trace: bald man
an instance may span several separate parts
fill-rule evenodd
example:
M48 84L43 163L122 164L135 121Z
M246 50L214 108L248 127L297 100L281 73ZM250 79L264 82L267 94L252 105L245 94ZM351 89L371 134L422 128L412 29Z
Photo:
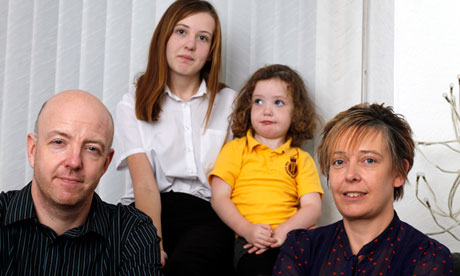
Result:
M90 93L78 90L60 92L48 100L43 106L37 118L34 134L29 134L27 138L27 150L29 162L33 170L33 177L31 182L21 190L0 193L0 275L160 275L159 239L150 218L133 207L109 204L102 201L95 191L100 179L106 171L112 159L114 151L111 147L114 132L112 117L103 103Z

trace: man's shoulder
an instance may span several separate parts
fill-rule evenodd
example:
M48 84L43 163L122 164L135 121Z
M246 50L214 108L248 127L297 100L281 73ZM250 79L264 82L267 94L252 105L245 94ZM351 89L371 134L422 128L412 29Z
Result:
M132 206L127 206L120 203L114 204L102 201L97 195L97 211L92 216L90 223L92 229L101 235L105 236L110 239L114 239L117 241L126 241L134 238L140 235L145 237L151 241L158 239L155 226L153 224L151 218L141 211Z
M152 221L146 214L132 206L121 205L121 203L113 204L101 201L99 210L108 212L104 219L108 222L107 228L109 231L105 233L107 244L108 252L122 258L122 267L118 274L128 274L127 271L130 271L130 275L159 275L160 261L160 251L159 246L160 240Z
M12 198L20 192L19 190L12 190L14 191L0 192L0 224L3 225L3 220L4 222L6 212L12 200Z
M120 203L116 204L116 208L120 209L120 211L122 215L123 220L132 220L138 223L146 223L153 224L152 219L147 215L143 212L133 206L129 205L124 205Z
M11 191L4 191L0 192L0 206L8 205L11 200L11 199L15 194L19 193L19 190L15 190Z
M101 200L100 199L101 209L105 209L105 211L110 217L117 216L119 221L123 224L129 223L132 224L139 224L148 223L152 224L151 218L141 211L133 206L129 205L124 205L120 203L116 204L109 203Z

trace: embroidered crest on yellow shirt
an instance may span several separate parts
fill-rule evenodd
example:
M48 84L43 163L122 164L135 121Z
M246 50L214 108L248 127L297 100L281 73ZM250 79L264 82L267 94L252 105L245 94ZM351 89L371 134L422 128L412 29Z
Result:
M297 176L298 171L298 167L296 162L296 158L292 157L291 156L290 161L286 162L285 169L288 175L294 178Z

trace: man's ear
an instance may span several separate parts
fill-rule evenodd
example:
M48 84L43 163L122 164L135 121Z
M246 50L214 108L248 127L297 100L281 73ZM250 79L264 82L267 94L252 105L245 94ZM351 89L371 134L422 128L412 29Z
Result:
M34 162L36 151L36 147L37 139L34 134L29 133L27 137L27 153L29 162L31 167L34 168Z
M104 171L103 174L105 173L109 166L113 158L114 154L114 149L110 149L105 161L104 167Z

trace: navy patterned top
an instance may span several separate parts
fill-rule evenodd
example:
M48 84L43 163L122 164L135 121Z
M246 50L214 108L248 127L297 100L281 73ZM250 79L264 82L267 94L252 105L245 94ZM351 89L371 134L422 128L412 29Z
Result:
M31 194L31 184L19 191L12 191L0 194L0 275L128 275L161 275L160 265L159 239L150 218L133 207L109 204L102 201L98 195L94 194L90 211L86 223L80 227L71 229L59 236L50 228L40 223L36 215Z
M453 275L453 263L452 256L447 248L438 242L428 237L408 224L401 221L395 212L393 220L387 228L376 238L361 248L357 255L352 254L346 232L342 221L326 226L310 230L294 230L289 233L286 241L282 247L274 269L273 275L313 275L342 275L346 276L357 275L387 275L416 276Z

